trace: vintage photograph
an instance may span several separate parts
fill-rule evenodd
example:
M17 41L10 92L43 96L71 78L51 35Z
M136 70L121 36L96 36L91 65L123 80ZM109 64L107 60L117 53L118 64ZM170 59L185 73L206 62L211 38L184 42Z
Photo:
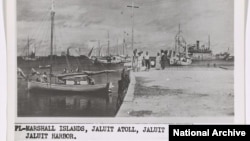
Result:
M234 117L234 34L234 0L16 0L17 50L17 117L131 117L213 117Z

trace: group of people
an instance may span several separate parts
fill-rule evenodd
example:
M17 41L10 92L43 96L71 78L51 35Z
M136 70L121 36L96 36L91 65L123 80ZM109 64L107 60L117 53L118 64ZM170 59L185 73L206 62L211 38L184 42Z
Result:
M170 60L169 62L170 59L168 55L168 52L163 50L162 49L160 53L157 53L156 60L156 69L158 70L163 69L163 71L166 67L167 66L171 65L169 64Z
M168 51L161 50L161 51L157 53L156 59L155 62L153 60L152 62L148 52L147 50L144 56L143 53L144 52L137 52L137 49L135 49L133 53L133 60L132 62L133 70L138 72L139 71L144 70L149 71L151 67L151 66L155 66L156 70L165 69L167 65L168 66L169 66L170 58L168 55ZM154 62L156 64L153 64Z
M150 62L150 57L148 52L147 51L145 55L144 56L142 50L141 52L137 52L137 50L136 48L133 52L134 55L133 56L132 64L133 68L134 71L138 71L137 72L142 70L142 68L145 68L146 71L149 71L151 67Z

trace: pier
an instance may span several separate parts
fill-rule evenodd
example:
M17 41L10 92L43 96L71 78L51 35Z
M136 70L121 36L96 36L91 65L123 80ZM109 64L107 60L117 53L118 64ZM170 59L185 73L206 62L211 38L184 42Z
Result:
M234 93L233 86L234 82L233 73L233 69L222 69L218 67L206 67L200 68L196 67L192 68L184 68L174 67L172 68L168 68L164 70L151 70L148 72L143 71L141 72L130 72L130 83L122 104L116 115L118 117L179 117L177 116L186 117L211 116L234 116Z

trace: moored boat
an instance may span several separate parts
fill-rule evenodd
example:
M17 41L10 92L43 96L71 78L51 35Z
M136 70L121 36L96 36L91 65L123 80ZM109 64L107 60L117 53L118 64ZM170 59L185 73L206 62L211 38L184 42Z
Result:
M192 60L190 56L189 58L188 49L186 42L184 38L181 34L180 25L179 26L179 31L176 36L175 39L175 51L171 51L169 62L170 65L177 66L184 66L191 65L192 61ZM181 51L182 50L184 51Z
M74 93L79 93L96 92L103 92L107 94L109 94L108 93L110 89L110 82L109 82L106 84L99 84L91 85L87 84L83 85L77 85L58 83L53 84L40 82L33 81L29 81L28 83L28 87L29 91L42 91L59 92L68 92L73 94Z
M95 94L100 94L96 92L100 92L105 96L111 91L112 85L111 81L103 84L96 84L94 80L91 76L103 73L107 73L114 72L110 70L102 71L87 71L79 72L79 71L78 67L76 71L80 73L72 73L74 72L69 73L65 70L62 74L57 74L53 73L53 68L52 70L53 65L56 66L56 65L52 63L53 55L53 46L54 32L53 34L54 28L54 20L55 14L54 7L54 3L52 0L51 17L51 25L50 56L50 62L48 65L40 66L39 64L39 69L48 69L49 71L49 75L45 72L42 74L38 72L37 73L33 67L33 71L32 76L35 76L35 79L28 79L28 90L31 91L35 91L39 92L43 91L52 92L52 93L57 92L71 94L76 92L79 93L88 93L92 92ZM67 54L66 57L66 61L69 67L69 63L67 59ZM69 53L69 49L68 47L68 51Z

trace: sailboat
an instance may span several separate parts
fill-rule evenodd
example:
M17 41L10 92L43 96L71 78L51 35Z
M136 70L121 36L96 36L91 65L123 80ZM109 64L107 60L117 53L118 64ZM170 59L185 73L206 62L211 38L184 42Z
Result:
M26 56L22 57L24 59L22 60L29 61L36 61L37 59L35 55L35 47L33 46L31 54L30 53L30 40L28 36L27 43L27 52Z
M51 36L50 41L51 39L50 46L50 62L51 64L44 66L39 66L40 69L49 69L49 73L48 78L46 73L42 74L41 73L39 77L34 80L29 80L28 83L28 90L31 91L37 91L39 92L43 91L56 92L65 93L65 92L70 94L73 92L84 93L95 92L99 91L103 94L108 94L111 90L112 86L112 82L108 82L105 84L95 84L95 83L94 79L90 76L105 73L110 73L114 71L86 71L74 73L53 74L52 66L53 52L53 38L54 18L55 17L54 4L52 0L51 17ZM33 73L36 74L38 73Z
M99 44L99 48L98 46L99 51L99 55L97 56L92 56L94 47L91 49L88 55L89 59L91 59L94 64L123 64L131 61L129 59L128 61L128 56L124 56L124 42L123 45L123 55L119 55L118 50L118 39L117 42L117 55L114 55L110 54L110 47L109 32L108 33L108 38L107 51L107 55L105 56L101 56L102 47L100 47L100 41Z
M192 59L189 57L188 52L188 48L186 42L184 38L181 34L180 25L179 26L179 31L175 37L175 51L173 52L171 52L169 61L170 65L177 66L186 66L191 64L192 63ZM182 52L181 50L183 47L184 51Z

